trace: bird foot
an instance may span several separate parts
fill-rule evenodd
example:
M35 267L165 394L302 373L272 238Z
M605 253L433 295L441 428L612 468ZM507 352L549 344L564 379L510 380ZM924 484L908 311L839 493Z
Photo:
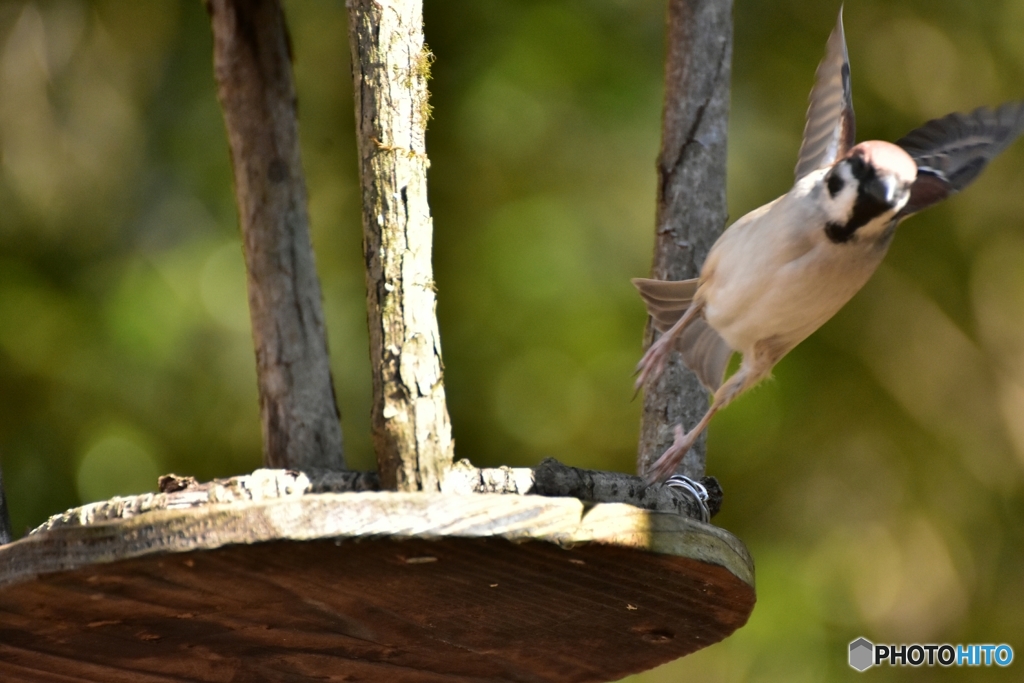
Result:
M638 375L634 386L638 390L646 385L649 379L657 379L663 372L669 355L672 350L674 339L672 335L665 334L653 342L637 365L636 371Z
M664 480L671 476L685 455L693 445L701 432L696 429L688 433L684 432L681 425L677 425L674 430L674 442L651 466L645 474L646 481L650 484Z

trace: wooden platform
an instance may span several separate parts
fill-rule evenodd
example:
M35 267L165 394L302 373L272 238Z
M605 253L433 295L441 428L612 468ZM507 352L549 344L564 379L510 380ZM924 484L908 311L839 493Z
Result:
M87 510L73 511L42 531L0 548L0 681L84 681L137 683L186 681L608 681L664 663L724 638L746 622L754 603L752 561L741 543L727 532L680 515L648 511L620 503L586 506L575 498L491 494L453 495L361 492L310 494L142 511L147 505L124 503L125 519L110 520Z

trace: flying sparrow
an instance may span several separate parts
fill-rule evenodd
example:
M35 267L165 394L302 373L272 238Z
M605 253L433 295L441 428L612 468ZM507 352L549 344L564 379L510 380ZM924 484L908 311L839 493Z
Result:
M685 364L714 396L709 410L689 432L676 425L674 442L644 475L650 483L670 476L715 413L768 375L775 364L834 315L864 286L884 257L899 222L968 186L988 164L1024 131L1024 101L1009 102L994 109L983 107L967 114L955 113L928 122L894 143L879 141L856 142L848 58L841 12L829 38L825 55L816 72L792 190L737 220L714 242L698 278L684 281L633 279L661 336L653 342L638 365L637 388L660 377L670 352L678 349ZM723 383L726 366L734 351L743 354L740 368Z

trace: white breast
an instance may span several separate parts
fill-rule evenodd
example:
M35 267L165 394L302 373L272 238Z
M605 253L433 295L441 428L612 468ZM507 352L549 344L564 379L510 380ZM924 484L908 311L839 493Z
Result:
M882 260L887 244L874 239L858 239L842 244L832 243L824 234L824 225L834 218L827 214L819 195L824 191L822 180L825 170L805 176L789 193L741 218L727 230L712 248L702 273L706 319L731 347L745 353L750 351L758 340L773 338L791 349L832 317L867 281ZM878 225L865 226L864 235L878 235ZM876 221L888 222L887 216Z

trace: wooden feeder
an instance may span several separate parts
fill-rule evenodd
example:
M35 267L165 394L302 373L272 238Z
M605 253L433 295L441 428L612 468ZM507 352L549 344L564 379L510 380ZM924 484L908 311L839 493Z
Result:
M305 207L286 31L278 2L209 0L215 43L214 65L231 146L248 273L267 469L205 484L172 475L161 478L160 492L91 504L56 516L26 537L0 547L0 681L172 682L179 681L610 681L644 670L720 641L746 622L755 601L753 563L742 543L725 531L699 520L700 503L684 490L646 485L637 476L575 469L550 460L533 469L477 469L466 461L454 462L441 374L430 260L430 214L426 203L424 130L428 55L423 49L421 8L418 0L349 0L363 199L375 404L372 424L380 475L345 471ZM678 132L723 125L732 37L728 3L710 3L697 15L670 2L668 88L658 224L696 210L672 188L713 162L714 145L701 145L694 160L685 156L690 139ZM666 435L649 420L683 411L678 367L646 400L642 462ZM679 277L670 249L660 237L654 273ZM703 475L703 459L686 463L691 477ZM713 207L701 224L723 222ZM706 478L716 512L715 481Z

